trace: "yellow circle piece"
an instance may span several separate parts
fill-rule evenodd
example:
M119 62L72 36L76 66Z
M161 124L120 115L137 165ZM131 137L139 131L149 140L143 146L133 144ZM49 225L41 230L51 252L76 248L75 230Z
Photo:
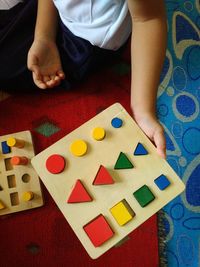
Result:
M9 147L14 147L16 144L16 139L14 137L10 137L9 139L8 137L7 144Z
M92 135L95 140L100 141L104 139L106 134L105 130L104 129L100 127L97 127L93 129Z
M22 200L23 198L23 201L27 202L31 200L31 198L32 200L34 196L33 192L28 191L28 192L23 193Z
M73 155L78 156L82 156L86 154L87 150L87 145L85 141L81 140L77 140L73 142L70 146L70 150Z

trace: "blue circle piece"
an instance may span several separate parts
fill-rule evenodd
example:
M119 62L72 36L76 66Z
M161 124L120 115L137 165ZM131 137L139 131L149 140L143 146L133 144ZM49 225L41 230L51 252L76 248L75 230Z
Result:
M122 119L121 119L117 117L116 117L112 119L111 124L114 128L120 128L121 127L123 123Z
M186 95L181 95L177 97L176 102L176 107L178 111L181 115L185 117L189 117L193 115L195 113L196 109L196 105L193 99L190 97Z

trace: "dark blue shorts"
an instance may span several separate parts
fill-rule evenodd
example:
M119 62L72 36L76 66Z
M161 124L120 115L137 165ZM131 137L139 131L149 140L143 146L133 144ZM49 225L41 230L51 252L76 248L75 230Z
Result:
M0 88L17 89L25 89L36 88L33 82L31 73L27 68L27 55L33 41L35 23L36 19L37 5L37 0L25 0L24 2L17 5L10 10L0 11ZM63 68L68 80L64 81L61 87L67 87L74 82L82 79L95 69L104 64L104 60L106 59L106 66L109 59L111 60L118 53L94 46L89 42L72 34L60 21L58 29L57 43L61 58Z

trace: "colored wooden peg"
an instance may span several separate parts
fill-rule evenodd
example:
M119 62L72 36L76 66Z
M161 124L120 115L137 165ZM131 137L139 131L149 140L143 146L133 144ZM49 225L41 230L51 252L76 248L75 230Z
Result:
M120 153L114 167L114 169L129 169L134 167L133 165L127 157L123 152L120 152Z
M106 134L105 130L104 129L100 127L95 127L97 128L94 128L92 132L92 136L95 140L100 141L104 139Z
M11 152L11 150L9 146L8 146L6 141L2 141L4 142L1 142L2 149L2 153L5 154L7 154Z
M120 128L121 127L123 123L122 119L121 119L117 117L113 118L111 121L111 125L115 128Z
M30 191L26 191L28 192L24 192L22 196L23 201L27 202L33 199L34 197L34 193Z
M104 185L113 184L114 182L113 178L112 177L104 166L101 165L99 168L97 173L93 182L93 185Z
M66 163L64 157L58 154L53 154L47 158L46 163L46 167L49 172L53 174L57 174L62 172L65 168Z
M1 210L5 209L5 205L0 201L0 210Z
M71 153L74 155L79 157L85 155L87 151L87 143L85 141L81 140L75 140L75 141L71 143L70 148Z
M163 175L161 175L154 180L155 184L157 185L160 190L165 190L170 184L170 182L165 175L161 174Z
M129 222L133 218L135 214L125 199L124 199L118 203L110 209L110 211L113 216L119 225L122 226Z
M104 216L101 214L98 216L86 225L83 228L88 236L95 247L99 247L100 246L108 240L114 235L114 233Z
M145 207L146 206L155 199L155 197L147 185L143 185L143 186L133 193L134 196L140 205L141 207Z
M134 152L134 155L138 155L136 156L143 155L147 155L148 153L148 152L145 148L141 143L138 143L136 148Z
M81 180L78 179L75 184L74 188L73 188L69 197L67 201L67 203L75 203L88 202L92 201L92 197L91 197L82 183Z
M13 156L11 159L10 163L13 165L27 165L29 160L27 159L29 158L22 156L24 157L18 156Z
M11 137L7 139L7 144L9 147L13 147L22 148L25 146L25 141L20 139L17 139L13 137Z

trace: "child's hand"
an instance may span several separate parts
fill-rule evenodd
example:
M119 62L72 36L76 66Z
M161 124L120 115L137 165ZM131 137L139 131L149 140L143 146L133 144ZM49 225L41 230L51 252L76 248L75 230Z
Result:
M149 138L154 144L156 146L158 154L163 158L166 158L166 144L163 127L161 125L158 121L153 115L149 114L142 116L140 115L139 117L135 116L135 118L134 118L139 126L143 131Z
M52 41L51 42L46 40L35 40L32 45L29 51L28 55L27 66L28 64L28 69L32 71L33 79L35 84L41 89L53 88L54 87L60 84L61 80L65 79L65 75L62 69L60 57L59 52L57 48L56 43Z

